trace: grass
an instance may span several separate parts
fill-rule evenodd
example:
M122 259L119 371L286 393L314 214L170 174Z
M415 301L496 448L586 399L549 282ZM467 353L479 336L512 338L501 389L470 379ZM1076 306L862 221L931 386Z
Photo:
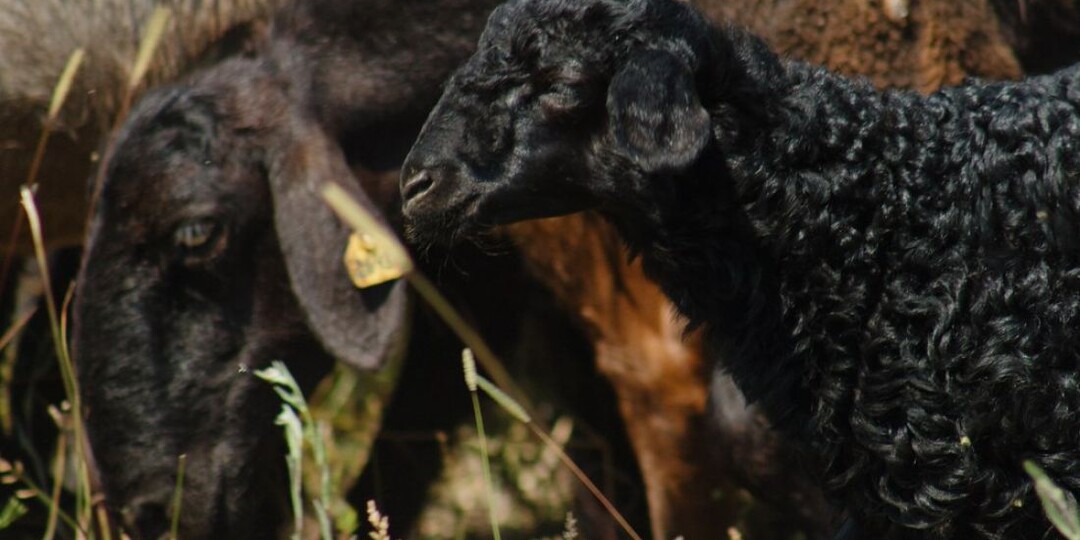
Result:
M74 378L70 355L66 348L66 318L54 309L49 309L49 320L68 398L63 407L52 409L52 415L61 429L57 442L57 450L51 475L55 480L64 477L69 463L65 457L68 444L76 447L72 463L78 471L77 501L73 515L64 510L61 498L62 484L57 480L47 492L25 475L21 465L4 462L3 483L23 485L18 497L8 500L4 507L0 527L8 527L26 514L27 508L23 501L36 500L50 510L44 538L55 537L57 523L64 523L74 535L87 538L108 537L110 524L105 519L96 532L92 525L94 517L88 502L92 500L83 445L85 437L79 416L71 414L80 404L78 387ZM292 477L292 496L298 517L303 516L305 506L309 505L315 509L321 538L330 538L332 529L325 501L330 499L328 466L326 452L320 443L322 431L304 402L303 397L283 366L276 365L258 374L273 384L285 403L278 422L285 426L291 452L291 461L296 472ZM303 496L300 488L301 448L305 445L312 449L322 477L320 493L305 503L301 501ZM23 196L31 230L36 233L37 257L42 275L48 275L39 222L30 190L24 190ZM177 482L172 504L170 536L176 539L187 460L182 456L178 462ZM503 397L504 406L518 417L528 418L523 408L507 397ZM326 398L334 404L340 404L347 391L331 390ZM487 379L480 379L490 395L500 396L499 391ZM21 320L5 337L5 342L26 324ZM51 284L47 284L45 294L55 306ZM302 520L297 520L295 526L298 533L302 533ZM97 516L99 520L106 515L102 513Z
M169 539L173 540L178 540L179 522L182 510L182 498L187 456L183 454L178 457L177 478L171 506L171 522Z
M1025 470L1033 479L1036 492L1039 497L1046 515L1055 528L1068 540L1080 540L1080 508L1074 495L1059 488L1046 473L1032 461L1025 461L1024 466Z
M4 529L10 526L17 520L28 512L27 507L16 497L11 497L0 511L0 530Z
M76 529L81 532L91 531L93 518L92 495L87 455L85 431L81 415L81 399L73 365L68 347L66 316L58 316L41 230L41 223L30 187L22 186L21 191L21 201L28 220L36 258L43 285L43 293L48 315L50 329L66 397L66 404L60 405L66 414L55 415L61 428L54 477L54 491L50 499L48 524L44 538L50 540L55 532L59 511L59 488L66 456L66 445L71 444L76 457L74 461L76 481L75 492L75 517ZM109 529L106 522L102 527Z
M53 487L48 497L23 473L20 465L7 463L8 471L4 478L23 484L33 496L49 508L43 539L50 540L56 535L58 520L64 520L78 538L96 539L94 524L104 540L111 540L112 525L103 506L99 505L95 512L95 496L91 482L86 435L82 418L82 403L67 339L67 314L73 290L69 287L59 313L48 266L41 221L34 199L34 193L50 137L85 57L85 51L80 48L73 51L54 87L42 128L24 183L20 190L20 201L24 211L42 284L50 331L66 399L58 409L49 410L60 430L52 475ZM114 126L119 126L153 59L171 14L168 9L159 7L152 15L133 64L123 104ZM74 516L70 516L62 510L60 502L62 483L68 463L68 446L72 451L75 481L74 490ZM8 250L0 267L0 283L6 282L14 256L14 249L23 221L18 219L12 229ZM5 426L10 426L10 394L5 384L10 380L12 366L4 366L4 392L0 396L5 402L0 408ZM5 333L0 349L14 339L24 323L15 326ZM4 523L9 526L17 519L14 511ZM23 320L28 321L31 313Z
M275 390L284 402L282 412L278 419L285 429L289 449L289 465L293 470L291 491L296 517L294 538L302 538L305 508L314 507L319 527L320 538L332 538L332 529L324 501L329 500L327 455L320 442L323 430L314 418L299 389L283 365L276 363L267 369L256 374L274 385ZM90 509L80 502L74 515L70 515L65 511L60 497L61 482L54 482L49 493L41 489L24 475L20 465L9 466L9 472L6 476L10 481L25 484L24 498L37 499L50 510L49 525L43 538L53 538L56 532L55 523L62 522L69 527L72 535L85 538L99 537L94 532L100 532L102 537L108 534L108 522L103 523L100 531L94 531ZM73 406L53 408L53 417L62 428L57 441L59 446L51 477L58 479L64 477L67 464L65 448L69 441L84 440L78 415L72 415ZM50 313L50 325L54 332L54 343L60 343L55 352L60 359L66 388L71 390L68 402L80 403L78 388L66 347L66 318L52 309ZM302 456L304 446L311 449L321 473L323 487L317 495L305 501L300 484ZM170 533L172 538L177 537L186 461L182 457L178 462L177 482L173 498ZM490 381L480 378L478 383L483 385L489 395L500 396L505 408L521 418L529 418L522 407L499 391ZM40 229L31 195L27 189L24 194L32 232ZM77 489L89 491L89 482L85 480L86 461L83 457L72 461L79 470L81 479ZM7 524L13 523L20 513L16 510L25 507L20 499L12 499ZM43 255L43 249L39 249L38 258L42 274L47 276L48 272ZM328 396L337 403L342 399L332 392ZM52 299L51 284L46 289L46 296ZM81 433L69 439L68 431ZM75 456L83 456L82 450L78 450ZM79 500L91 500L88 494Z
M477 361L501 387L506 388L526 409L533 409L525 394L515 382L499 359L476 331L470 327L432 283L422 274L416 270L411 258L392 232L375 217L353 201L346 191L334 184L328 184L322 187L323 197L333 210L360 235L368 240L373 251L379 251L386 264L394 266L399 274L407 280L420 296L438 315L474 354Z
M327 511L327 501L331 500L332 484L322 434L324 430L314 418L301 390L283 362L273 361L270 367L255 371L256 376L271 384L284 404L276 422L283 427L288 450L286 459L290 474L290 490L294 516L294 527L293 538L298 539L302 538L304 512L302 498L302 456L305 445L311 449L320 480L318 493L312 500L322 540L333 539L330 516Z
M365 237L373 250L381 249L385 258L415 289L467 346L462 358L466 382L472 395L488 491L489 495L493 490L481 415L475 392L480 389L513 417L530 428L543 443L557 452L558 457L592 494L632 540L641 540L641 537L581 469L543 429L530 417L527 407L493 383L477 373L474 358L483 360L484 368L502 380L502 385L520 396L524 396L503 365L475 330L471 328L434 286L415 267L404 248L393 233L355 201L343 189L329 182L323 188L324 199L356 233ZM491 514L492 532L496 540L500 538L497 522ZM479 354L474 356L473 346Z
M73 82L85 56L84 50L80 48L73 51L53 90L49 105L27 174L24 180L24 185L34 189L37 184L38 177L49 139L56 126L58 117L66 100ZM0 283L4 283L9 274L14 256L14 250L18 240L23 222L20 216L15 216L15 220L9 237L8 248L0 268Z
M550 449L555 452L558 458L597 500L632 540L641 540L640 536L610 501L570 457L566 454L561 445L553 439L546 431L536 424L523 408L491 382L475 372L475 365L471 365L472 354L466 348L463 358L465 365L466 380L473 379L469 389L475 397L475 389L479 388L513 418L525 425ZM483 440L483 431L478 429L481 439L481 449L486 444ZM479 419L479 407L476 403L476 414Z
M85 56L83 49L76 49L71 55L53 90L49 105L27 174L24 180L24 189L32 192L35 188L49 139L56 125L58 117ZM7 382L12 380L14 356L0 367L0 423L7 434L12 428L12 422L10 406L11 400L10 389ZM0 267L0 284L6 283L14 258L14 250L21 232L23 223L22 216L16 215L8 241L8 247ZM23 316L21 320L6 331L0 338L0 350L4 349L15 339L32 316L33 311ZM37 223L38 231L32 233L36 252L41 251L38 246L42 245L40 223L35 209L34 215L26 214L27 220L32 224ZM38 255L39 265L42 258ZM51 320L56 314L50 314ZM22 195L24 202L27 195Z
M462 359L465 383L470 393L479 442L482 468L488 502L488 512L490 520L492 534L495 540L502 540L497 517L494 508L494 489L486 435L484 428L483 417L478 396L479 376L476 369L475 360L471 351L467 348L462 351Z
M12 512L20 514L6 521L4 528L9 527L20 517L28 512L27 507L20 501L29 500L36 500L51 512L55 511L56 515L70 527L72 531L87 536L87 532L80 527L79 523L58 504L30 478L26 474L20 462L12 463L0 458L0 484L9 485L18 484L24 486L15 492L13 497L8 500L6 506L18 505L22 507L24 511L15 510ZM46 531L46 535L50 534Z
M131 105L151 65L158 47L172 17L172 12L168 7L159 6L154 9L150 17L136 53L136 57L130 71L127 85L116 117L113 123L114 127L121 125L130 110Z

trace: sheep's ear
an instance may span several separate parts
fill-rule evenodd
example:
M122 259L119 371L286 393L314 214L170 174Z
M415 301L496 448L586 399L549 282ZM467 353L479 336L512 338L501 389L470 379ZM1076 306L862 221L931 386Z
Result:
M682 171L694 163L708 143L711 132L710 118L700 102L695 89L693 75L682 60L669 52L650 50L635 54L612 79L608 90L607 105L611 135L616 145L648 173L668 173Z
M283 139L268 152L269 179L274 209L274 223L292 288L312 332L331 356L357 367L371 369L379 367L404 344L408 316L407 299L403 282L399 280L361 290L353 286L344 267L343 256L351 230L333 214L320 195L320 189L327 182L336 183L361 204L381 215L360 188L346 163L339 146L316 125L305 121L296 121L283 130Z

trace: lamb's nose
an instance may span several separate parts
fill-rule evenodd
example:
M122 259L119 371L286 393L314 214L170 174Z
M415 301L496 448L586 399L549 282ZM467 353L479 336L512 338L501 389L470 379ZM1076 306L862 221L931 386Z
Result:
M401 185L401 189L403 201L408 201L425 192L435 183L432 175L428 169L420 169L407 176L403 175Z

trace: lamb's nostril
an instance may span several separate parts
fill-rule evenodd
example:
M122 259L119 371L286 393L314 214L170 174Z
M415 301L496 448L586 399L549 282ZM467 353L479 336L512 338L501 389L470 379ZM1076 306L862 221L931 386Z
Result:
M402 186L402 196L404 201L408 201L425 192L434 184L434 180L430 172L426 169L422 169L403 181Z

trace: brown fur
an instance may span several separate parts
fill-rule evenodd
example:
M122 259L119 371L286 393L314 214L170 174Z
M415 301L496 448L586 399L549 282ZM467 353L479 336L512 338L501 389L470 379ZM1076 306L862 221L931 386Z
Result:
M867 76L878 87L914 88L927 93L943 85L957 84L968 75L1002 79L1020 77L1020 65L988 0L835 0L827 3L814 0L741 0L737 1L697 0L695 4L715 20L733 21L760 35L781 54L824 65L843 74Z
M740 520L749 508L746 485L771 494L796 516L785 523L744 523L765 536L779 538L800 528L825 535L832 517L820 494L798 470L792 455L755 411L747 410L741 395L733 386L725 390L726 402L740 405L727 407L720 448L710 434L704 351L698 332L687 334L685 325L660 290L645 276L638 261L629 262L614 231L597 214L587 213L565 217L521 222L506 227L505 232L515 239L532 271L551 288L564 305L577 314L594 346L598 370L612 383L644 480L654 538L710 538Z
M595 348L598 370L612 382L642 472L653 523L709 525L695 518L711 507L709 499L682 499L681 494L708 493L714 490L733 491L736 486L730 477L710 468L699 472L695 464L707 462L709 454L704 435L707 400L704 366L697 336L682 340L683 324L672 312L664 310L668 305L660 290L647 281L638 264L623 264L625 257L612 232L596 215L586 214L575 218L528 221L510 226L507 231L514 237L534 240L519 242L524 256L537 276L543 276L566 306L577 311ZM713 511L722 513L722 522L734 522L735 505L719 505ZM707 537L708 530L689 529L676 531L693 537ZM654 529L654 537L668 537L666 529ZM681 504L668 504L677 499Z
M754 409L746 410L744 400L733 384L719 391L723 398L711 407L720 418L719 444L707 450L707 377L701 340L696 332L684 337L685 327L657 286L646 279L638 262L629 262L613 230L594 214L579 214L516 224L505 229L525 253L538 277L547 283L567 307L577 313L594 339L598 367L613 383L646 484L654 538L711 538L733 524L746 507L730 497L719 505L712 496L718 490L729 493L741 485L776 504L789 516L785 523L824 536L834 525L834 518L812 481L799 473L794 456ZM715 19L749 26L782 52L850 74L866 76L880 87L909 87L928 92L971 75L992 78L1016 78L1021 74L1019 65L987 0L733 0L699 0L693 2ZM782 534L783 526L766 531L767 538Z

